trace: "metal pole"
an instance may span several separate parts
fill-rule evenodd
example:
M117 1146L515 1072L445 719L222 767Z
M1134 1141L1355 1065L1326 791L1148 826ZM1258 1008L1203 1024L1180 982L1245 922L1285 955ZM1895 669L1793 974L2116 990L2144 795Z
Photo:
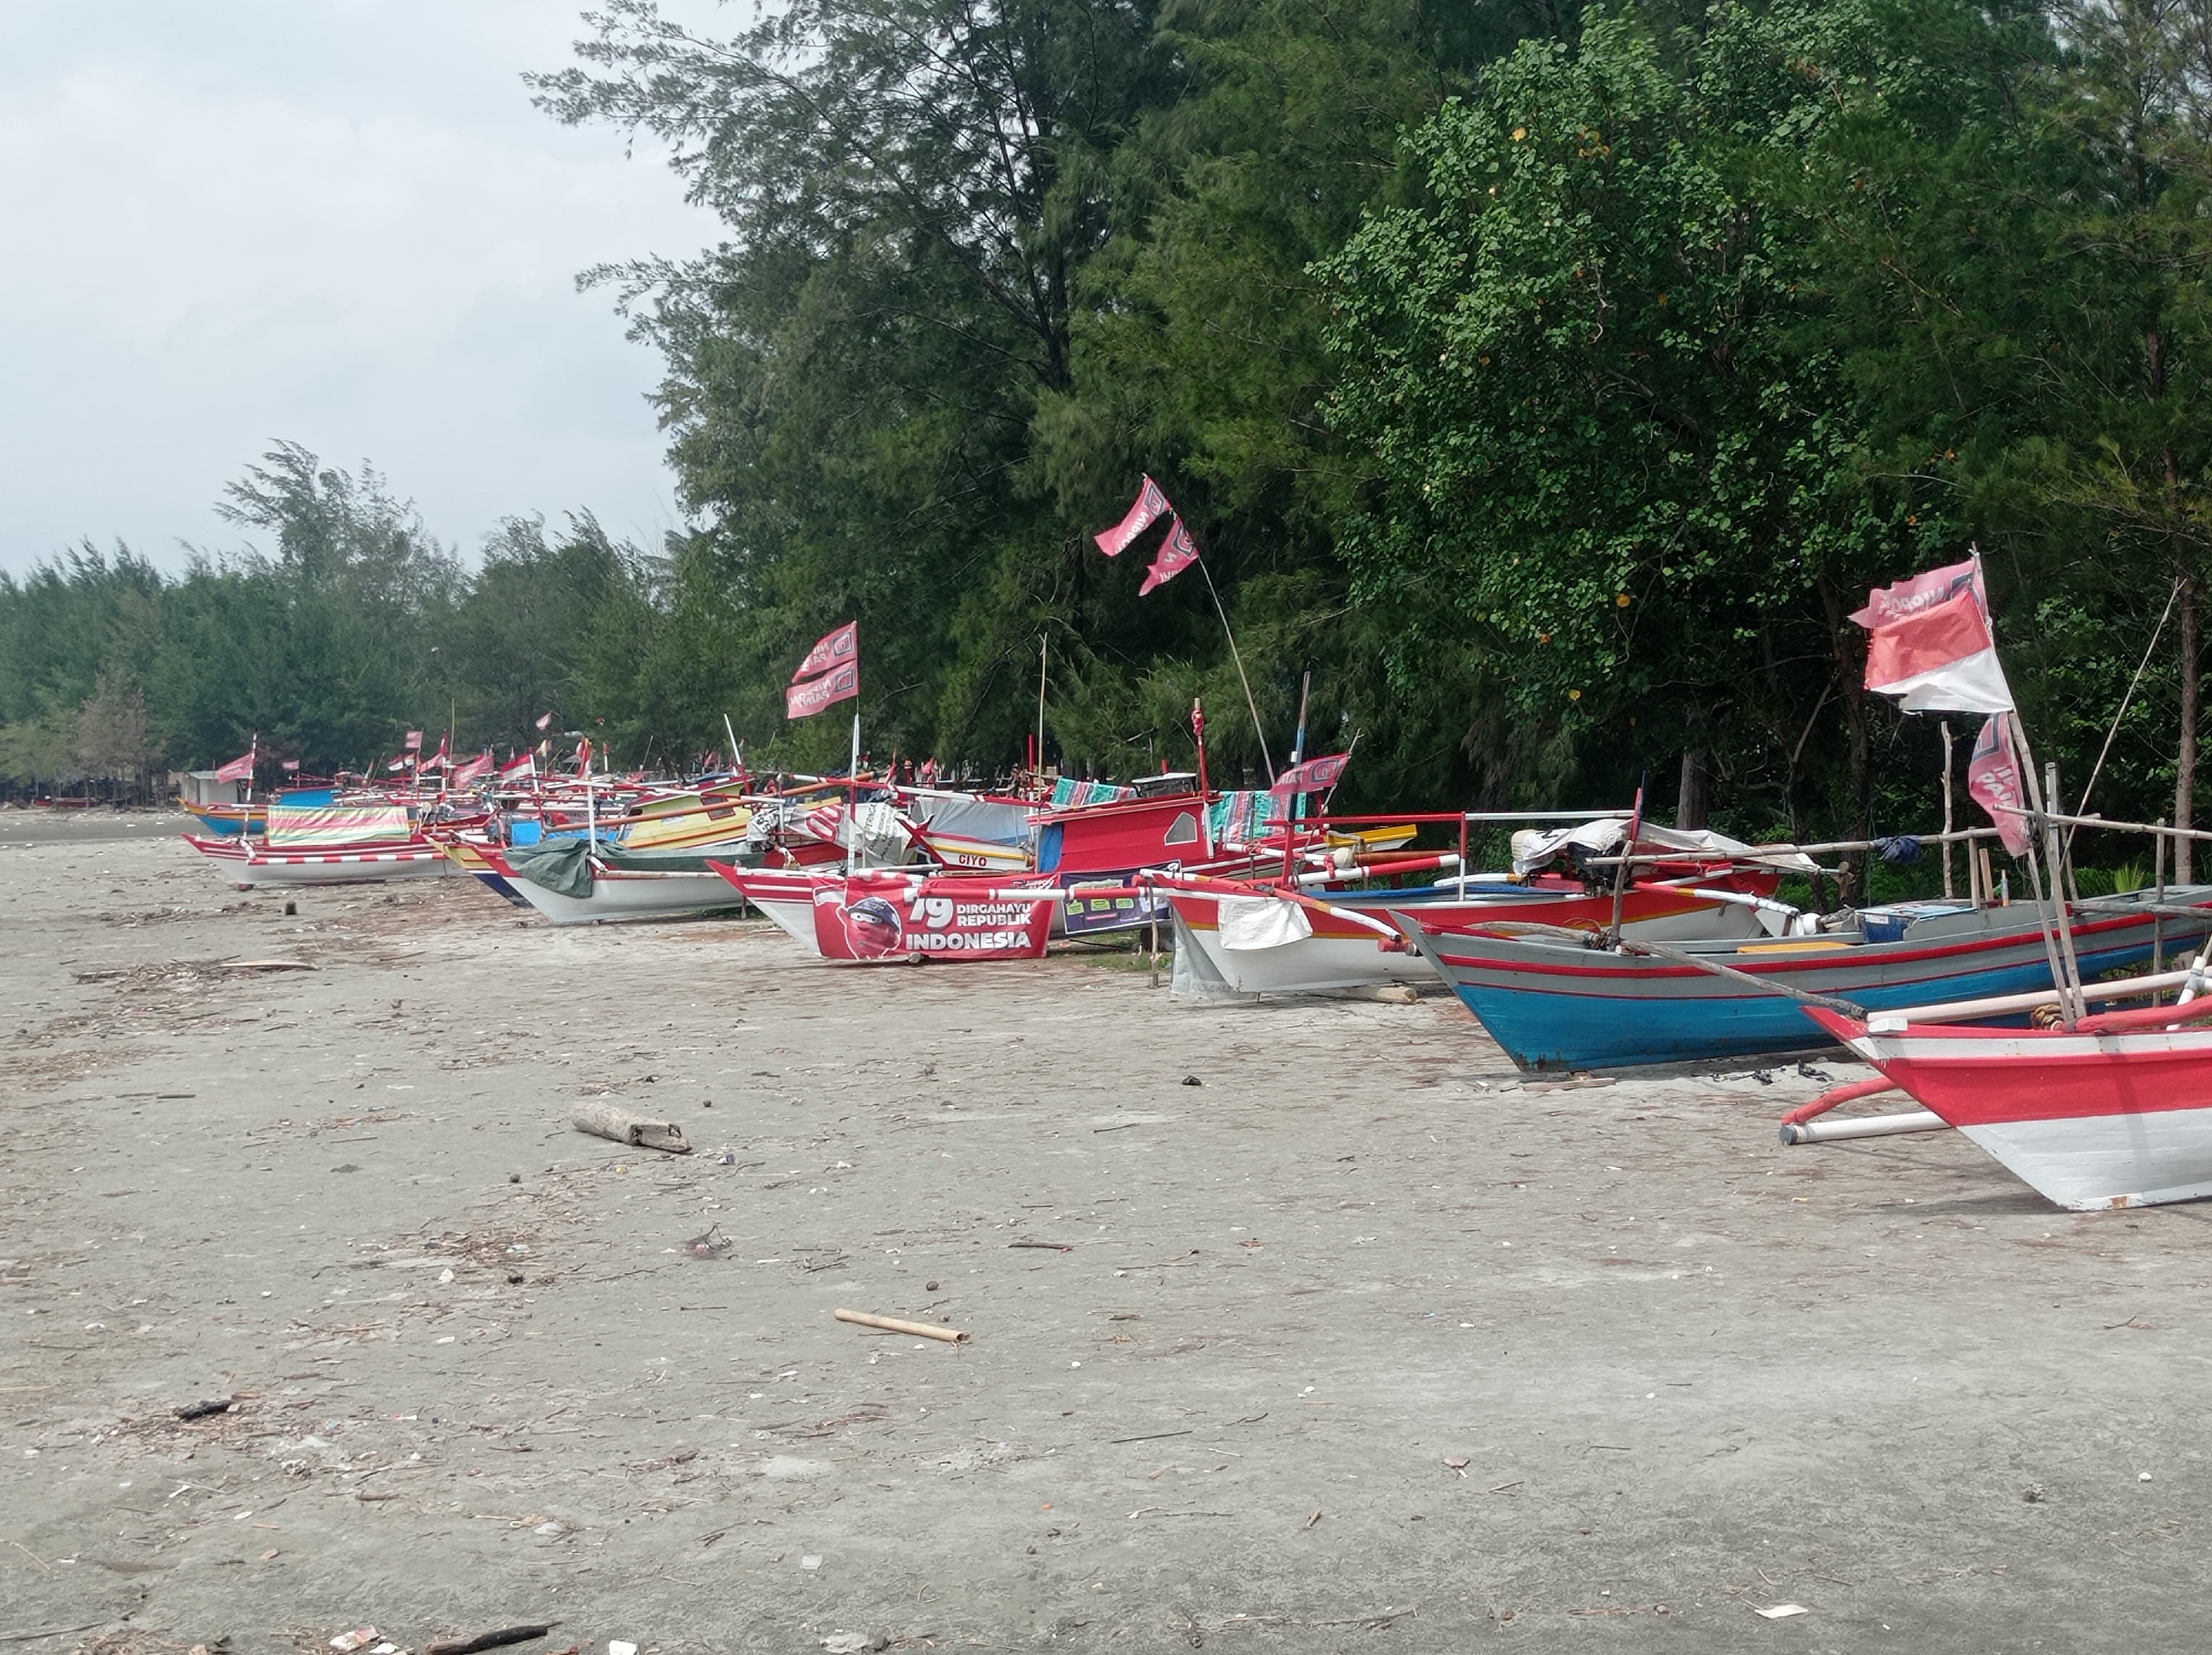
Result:
M1048 654L1048 635L1040 634L1040 675L1037 701L1036 768L1041 780L1042 766Z

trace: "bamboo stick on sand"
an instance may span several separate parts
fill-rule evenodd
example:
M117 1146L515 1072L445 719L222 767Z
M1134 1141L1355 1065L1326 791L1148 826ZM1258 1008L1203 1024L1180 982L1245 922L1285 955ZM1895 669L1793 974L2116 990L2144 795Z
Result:
M847 1323L953 1343L965 1342L969 1337L969 1333L947 1327L909 1321L840 1307L833 1311L836 1319Z

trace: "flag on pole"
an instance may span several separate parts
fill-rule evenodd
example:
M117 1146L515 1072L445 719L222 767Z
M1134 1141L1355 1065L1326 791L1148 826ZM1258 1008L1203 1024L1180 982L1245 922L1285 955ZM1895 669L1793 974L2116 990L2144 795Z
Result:
M1176 516L1137 594L1142 597L1170 580L1199 559L1199 550L1184 521Z
M535 722L535 726L542 733L549 729L553 718L553 713L549 711L538 718Z
M250 782L253 776L258 751L258 741L249 752L218 768L214 773L215 779L221 782Z
M281 767L284 772L296 774L301 769L301 761L297 759L282 761Z
M403 751L410 753L419 753L422 748L423 740L423 732L419 729L406 732L403 744Z
M1871 628L1864 685L1875 692L1897 697L1905 710L2009 713L2015 705L1996 654L1993 636L1979 597L1970 585L1899 618Z
M857 665L857 621L845 624L818 640L793 672L791 682L795 684L848 660Z
M1172 514L1172 507L1157 484L1147 474L1143 478L1139 495L1119 524L1092 537L1103 554L1110 557L1116 556L1160 518Z
M445 769L448 761L449 737L442 737L440 747L434 757L422 763L421 769L425 771L438 771Z
M535 758L532 751L526 751L500 769L498 776L501 782L514 782L534 778L536 772Z
M408 758L403 755L389 762L385 767L387 774L397 774L407 769L410 762Z
M1971 754L1967 768L1967 792L1990 815L2005 849L2014 857L2023 855L2031 845L2027 820L2022 813L2027 807L2026 790L2011 731L2011 715L1998 713L1986 719Z
M581 775L588 770L592 751L592 742L588 737L580 739L574 757L578 774Z
M450 777L453 786L462 787L475 782L491 772L495 761L489 749L486 749L479 757L459 764L453 770Z
M820 639L797 667L787 692L787 717L793 719L807 716L858 695L859 660L856 622L848 622Z
M1324 791L1334 787L1348 764L1350 754L1346 753L1311 759L1286 770L1279 776L1270 791L1276 798L1286 800L1301 794Z

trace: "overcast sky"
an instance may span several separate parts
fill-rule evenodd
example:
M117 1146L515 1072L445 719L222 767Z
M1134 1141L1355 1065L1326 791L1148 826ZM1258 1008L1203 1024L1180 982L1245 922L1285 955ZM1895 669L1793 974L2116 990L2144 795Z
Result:
M563 66L580 28L575 0L10 0L0 8L0 568L18 571L88 537L105 547L118 538L173 569L185 542L216 548L240 541L210 509L224 486L279 437L349 467L371 460L440 538L472 552L502 515L591 508L616 534L652 542L679 520L651 410L641 397L659 377L654 353L628 341L605 291L576 292L574 273L600 260L692 253L715 239L712 218L682 204L678 180L645 145L629 161L620 131L560 127L530 106L520 72Z

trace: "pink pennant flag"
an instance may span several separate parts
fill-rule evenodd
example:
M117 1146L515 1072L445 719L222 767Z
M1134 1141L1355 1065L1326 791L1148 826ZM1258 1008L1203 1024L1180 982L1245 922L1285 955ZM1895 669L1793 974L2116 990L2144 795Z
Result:
M539 717L535 722L535 727L542 733L548 730L553 718L553 714L550 711Z
M1955 598L1961 590L1972 590L1986 616L1987 597L1978 554L1954 565L1936 569L1871 593L1868 604L1848 618L1869 630L1903 620Z
M455 787L465 786L477 781L491 772L495 761L489 750L486 750L478 758L457 765L451 774L451 782Z
M2007 713L2014 706L1982 604L1971 585L1961 585L1949 596L1899 618L1871 629L1864 685L1876 693L1896 697L1905 710Z
M787 717L795 719L812 715L834 704L858 696L858 662L852 660L802 684L794 684L787 689Z
M1986 719L1971 755L1967 769L1968 794L1989 812L2005 849L2015 857L2025 854L2031 838L2026 816L2017 813L2027 807L2025 788L2011 733L2009 715L2001 713Z
M1103 554L1110 557L1118 556L1128 545L1159 519L1171 514L1173 508L1157 484L1146 474L1139 496L1119 524L1092 537Z
M857 667L857 621L847 623L819 640L793 672L791 682L794 684L848 661Z
M1176 516L1139 591L1140 597L1164 584L1199 559L1199 549L1183 521Z
M215 779L221 782L252 781L254 773L258 747L217 769L214 773Z
M1270 792L1278 798L1287 799L1300 794L1324 791L1334 787L1348 764L1350 754L1346 753L1310 759L1284 771L1278 778Z

